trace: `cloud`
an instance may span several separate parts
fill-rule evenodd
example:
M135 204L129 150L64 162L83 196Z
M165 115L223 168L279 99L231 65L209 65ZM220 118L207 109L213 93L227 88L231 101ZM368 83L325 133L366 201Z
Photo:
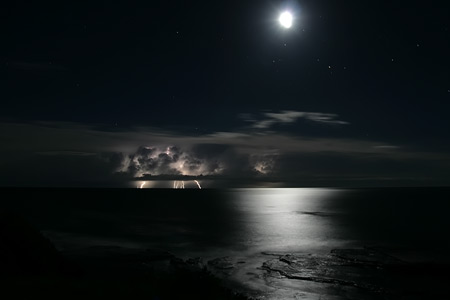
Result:
M270 154L256 155L250 155L250 160L251 164L256 172L260 175L267 175L272 174L276 165L278 158L278 154L274 153Z
M196 154L195 151L189 150L183 150L177 146L157 147L150 147L140 146L136 152L126 155L117 171L130 174L134 177L141 177L145 175L184 175L188 176L209 175L220 173L220 166Z
M344 125L351 124L348 122L335 119L339 116L336 114L324 113L308 112L307 114L306 112L304 118L308 120L320 123L332 124L337 125Z
M103 154L85 156L83 155L51 155L29 154L13 160L0 164L0 186L58 186L69 187L78 186L82 187L91 186L115 186L122 183L114 174L116 169L116 165L112 158L118 154L102 155Z
M450 166L450 154L442 152L415 150L404 145L394 146L379 140L364 140L351 138L307 137L282 133L264 132L254 133L235 131L210 133L203 135L188 135L156 128L140 127L118 131L100 130L101 126L92 126L84 124L53 122L55 123L0 123L0 185L17 184L26 184L30 182L66 185L83 182L87 185L108 182L126 181L148 175L178 178L183 175L188 176L209 176L215 178L239 178L239 183L262 180L313 182L325 178L330 182L344 178L403 178L408 177L449 178L447 170ZM274 119L284 122L292 122L299 114L278 114Z
M208 135L208 136L215 138L233 139L238 138L245 138L249 137L249 134L242 133L238 132L216 132Z
M272 119L268 119L270 120L265 120L257 121L251 126L254 128L261 129L265 129L270 127L277 123L277 121Z
M398 146L390 145L377 145L373 147L377 149L381 149L394 150L399 149L399 147Z
M92 153L87 152L71 151L45 151L41 152L37 152L35 153L39 155L56 156L61 156L59 155L68 156L94 156L97 154L90 152Z
M297 111L283 111L279 113L265 113L264 115L274 120L275 121L282 123L290 123L295 122L298 118L303 117L308 113Z
M221 176L237 174L242 174L253 175L258 172L262 174L268 174L271 169L269 164L264 164L263 161L266 160L263 155L252 155L245 153L238 153L231 147L227 145L211 144L198 144L192 147L186 145L182 146L140 147L133 153L124 156L117 170L120 173L124 173L136 178L148 176L172 176L177 179L180 176Z
M253 117L247 114L242 114L241 117L248 122L252 123L251 127L258 129L266 129L271 127L276 124L288 124L293 123L300 119L302 119L318 123L336 125L345 125L349 124L349 122L338 120L338 115L336 114L316 112L311 112L293 111L287 110L276 113L265 113L262 115L266 118L258 121Z

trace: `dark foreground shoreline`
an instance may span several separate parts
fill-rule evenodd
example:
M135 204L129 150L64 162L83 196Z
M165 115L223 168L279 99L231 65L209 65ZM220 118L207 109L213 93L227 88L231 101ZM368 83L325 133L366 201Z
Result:
M17 298L36 298L91 299L118 298L137 299L143 297L150 299L249 299L223 286L218 278L214 276L196 260L183 261L169 253L160 251L135 251L118 247L93 247L65 253L57 250L48 239L43 236L23 218L13 213L1 212L0 220L0 295Z
M47 299L63 298L68 299L104 299L108 298L147 299L313 299L320 295L324 299L412 299L447 298L450 294L446 285L450 279L450 265L427 263L409 263L395 257L375 248L351 249L335 249L329 254L299 253L262 253L265 258L262 264L254 270L268 285L280 287L276 298L272 298L270 290L258 291L245 290L234 280L230 280L230 275L247 261L237 261L229 257L218 258L206 262L201 258L192 258L184 260L164 251L148 249L144 250L128 249L112 246L91 247L64 252L58 251L47 238L43 236L24 219L14 214L3 212L0 216L0 254L1 296L24 298L37 297ZM294 290L304 291L291 293L292 284L297 285Z
M231 214L224 214L230 206L223 206L224 195L213 190L160 190L150 191L111 189L16 189L14 194L8 194L12 201L2 203L0 210L0 295L4 299L37 297L50 298L87 299L120 298L139 299L320 299L324 300L365 299L450 299L450 261L447 249L449 235L441 234L443 240L431 239L426 243L418 243L406 249L390 248L385 245L361 244L353 248L336 248L330 251L291 252L267 251L244 255L208 257L179 257L166 251L164 241L172 241L173 237L155 243L159 248L145 247L137 248L107 244L94 246L87 244L75 247L57 247L54 239L45 229L54 227L63 231L80 227L88 233L102 228L101 234L117 233L125 223L114 223L122 219L108 219L109 215L102 215L106 210L112 214L124 209L139 210L146 207L145 214L151 213L158 218L163 211L170 211L170 217L186 216L195 223L192 228L197 229L206 224L223 224ZM301 211L302 215L328 222L334 214L326 211ZM85 224L90 218L96 220L99 216L103 218L101 225L106 227L91 228ZM449 189L441 188L432 196L440 196L443 204ZM216 236L220 227L208 228L207 236ZM151 199L165 199L157 208L151 206ZM448 213L442 209L432 213L442 219ZM431 227L443 233L448 232L448 227ZM157 222L149 222L145 228L156 228ZM422 189L414 189L414 194L427 195ZM403 208L393 204L387 207L393 211ZM87 207L96 214L80 214ZM427 248L431 251L425 255L421 259L421 251ZM405 221L414 221L414 216L405 215ZM444 259L438 259L437 250L444 254ZM371 199L384 195L375 191ZM344 215L343 221L352 221L351 216ZM173 218L170 224L175 224L182 219ZM38 196L46 196L45 201L39 201ZM183 196L183 201L174 201L178 196ZM200 206L209 214L197 211ZM393 189L394 196L403 194ZM191 201L201 205L193 206ZM216 201L212 207L211 199Z

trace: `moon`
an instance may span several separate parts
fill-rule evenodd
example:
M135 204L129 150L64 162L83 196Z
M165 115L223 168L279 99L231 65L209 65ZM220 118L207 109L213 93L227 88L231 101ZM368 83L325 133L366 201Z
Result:
M292 25L293 17L291 13L287 11L286 11L280 14L279 21L282 26L287 29L291 27Z

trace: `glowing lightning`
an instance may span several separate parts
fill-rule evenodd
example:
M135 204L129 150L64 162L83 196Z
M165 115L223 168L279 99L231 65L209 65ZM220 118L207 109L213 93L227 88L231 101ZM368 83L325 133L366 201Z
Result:
M180 181L174 180L173 183L173 189L185 189L185 181ZM197 185L199 189L203 189L202 188L200 184L197 180L193 180Z
M140 186L139 188L142 189L146 183L145 180Z
M199 189L202 189L201 186L197 180L194 180L194 181L197 185Z
M173 184L173 188L176 189L183 189L185 188L184 181L181 181L181 183L178 181L174 181Z

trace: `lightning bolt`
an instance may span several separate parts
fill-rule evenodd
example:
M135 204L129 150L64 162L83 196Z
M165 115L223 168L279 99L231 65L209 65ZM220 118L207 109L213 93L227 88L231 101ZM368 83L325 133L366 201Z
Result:
M174 181L173 184L173 188L176 189L184 189L185 187L184 181L181 181L181 183L178 181Z
M142 189L146 183L145 180L140 186L139 188Z
M203 189L202 188L200 184L197 180L194 180L194 181L197 185L199 189Z
M185 189L185 181L180 181L174 180L173 183L173 189ZM194 181L197 185L199 189L203 189L202 188L200 184L197 180L194 180Z

